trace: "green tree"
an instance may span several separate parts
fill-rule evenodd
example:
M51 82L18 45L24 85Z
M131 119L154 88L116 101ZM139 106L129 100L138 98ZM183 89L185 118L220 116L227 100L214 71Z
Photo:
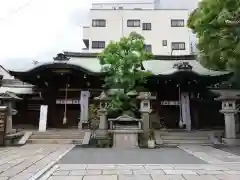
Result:
M198 43L197 47L199 51L199 56L202 64L212 69L217 70L223 70L231 68L232 69L239 68L240 64L240 25L239 21L240 17L240 0L202 0L199 4L198 8L193 11L190 16L188 20L188 27L192 29L194 33L196 33L198 39Z
M128 94L134 91L140 85L146 82L146 77L150 75L150 73L141 70L142 64L143 61L148 60L152 58L152 54L145 50L144 39L142 36L134 32L133 32L127 37L121 38L119 42L110 42L104 50L99 56L100 64L103 66L102 71L106 72L105 83L105 88L110 89L121 89L121 91L117 91L113 93L110 97L109 105L108 108L110 114L112 112L117 113L115 112L121 113L129 111L132 112L136 110L136 104L133 97Z

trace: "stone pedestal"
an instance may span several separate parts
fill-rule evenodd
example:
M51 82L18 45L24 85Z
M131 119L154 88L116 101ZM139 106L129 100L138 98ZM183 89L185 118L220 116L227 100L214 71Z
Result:
M113 148L122 148L126 149L131 148L138 148L138 136L139 130L114 130L113 133Z
M142 133L141 126L141 121L138 119L125 115L124 115L114 119L109 119L110 125L111 123L111 130L110 128L109 132L113 133L113 147L116 148L134 148L138 147L138 135L141 131Z
M107 109L106 111L107 106L107 102L109 99L107 94L103 91L100 95L99 97L96 97L93 99L101 101L100 102L100 108L99 112L100 114L100 118L99 116L100 120L99 129L102 130L108 130L108 126L107 113Z
M6 129L6 134L9 134L13 132L12 125L12 102L11 101L7 101L4 103L8 108L7 116Z
M232 138L234 139L228 138L223 138L222 140L225 145L234 146L239 146L240 144L240 139L238 139Z
M100 131L96 134L99 138L103 138L107 136L108 132L108 124L107 115L107 111L105 109L101 109L100 111L99 109L100 116L99 129Z
M1 95L0 98L4 103L4 105L8 107L7 112L6 130L6 134L13 133L17 132L16 131L12 129L12 117L14 114L15 116L17 112L14 108L13 110L13 104L15 101L16 100L21 100L23 99L17 96L12 92L7 91Z
M235 139L236 137L236 130L235 115L238 112L235 110L221 110L220 112L224 114L225 126L225 138Z
M99 111L100 115L100 119L99 128L101 130L107 130L108 128L107 113L108 112L104 109L103 109Z
M151 123L150 116L151 110L146 111L142 110L141 113L141 117L143 124L143 130L145 131L149 131L152 127L151 128Z
M150 92L141 92L137 98L141 100L140 107L140 111L142 115L142 119L143 127L144 132L146 133L152 128L150 117L151 117L150 115L152 111L151 106L151 100L155 100L156 98L156 96L152 96Z
M223 138L223 140L224 144L231 145L240 145L240 139L236 139L236 124L235 120L236 122L235 116L236 118L236 113L239 111L235 110L221 110L220 112L224 114L225 126L225 138Z
M224 144L229 145L238 145L240 144L240 140L236 138L236 119L238 111L237 107L236 106L236 100L240 99L239 97L239 93L238 91L230 90L215 90L212 92L219 93L221 96L215 99L218 100L222 101L222 108L220 111L223 115L224 113L225 127L225 138L223 138L223 140Z
M224 113L225 123L225 138L222 139L224 144L229 145L240 145L240 139L237 139L236 136L237 129L236 124L236 118L235 120L236 116L237 110L234 111L234 109L232 112L221 110L222 113Z

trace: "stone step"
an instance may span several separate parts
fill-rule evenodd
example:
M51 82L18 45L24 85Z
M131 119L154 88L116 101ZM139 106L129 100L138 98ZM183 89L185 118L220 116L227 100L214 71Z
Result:
M42 135L38 134L40 135L33 135L29 138L32 139L83 139L84 135L85 134L79 135Z
M32 144L74 144L79 145L77 144L82 144L82 141L84 140L80 139L29 139L27 142L27 143Z
M160 135L163 136L176 136L187 137L191 136L192 137L207 137L211 134L213 133L194 133L188 132L190 133L186 132L182 133L178 132L172 132L174 133L170 132L171 133L166 132L162 133L161 131Z
M210 140L179 140L173 139L175 140L163 140L163 144L212 144Z
M80 132L73 132L67 131L65 132L33 132L34 135L64 135L69 134L76 135L80 135L86 133L84 131Z
M211 146L213 145L208 143L204 144L182 144L184 143L180 144L169 143L167 144L161 145L158 147L170 147L175 148L182 145L196 145L207 146Z
M209 137L207 136L161 136L161 139L166 140L209 140Z

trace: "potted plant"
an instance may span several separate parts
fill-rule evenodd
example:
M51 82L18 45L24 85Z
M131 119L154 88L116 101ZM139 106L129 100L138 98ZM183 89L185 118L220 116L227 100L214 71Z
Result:
M155 148L155 143L154 134L153 130L150 130L148 134L148 148Z

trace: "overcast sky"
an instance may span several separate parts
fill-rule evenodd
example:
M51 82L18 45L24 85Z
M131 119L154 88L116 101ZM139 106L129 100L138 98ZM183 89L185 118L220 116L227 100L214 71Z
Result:
M79 52L83 46L81 39L82 38L81 25L87 24L87 17L88 11L91 6L91 0L0 0L0 64L11 69L15 66L24 66L28 63L32 63L33 60L42 61L48 61L59 52L64 51L74 51ZM162 0L162 8L195 8L197 0ZM103 0L106 1L118 1L116 0ZM101 0L93 0L95 1L102 2Z

